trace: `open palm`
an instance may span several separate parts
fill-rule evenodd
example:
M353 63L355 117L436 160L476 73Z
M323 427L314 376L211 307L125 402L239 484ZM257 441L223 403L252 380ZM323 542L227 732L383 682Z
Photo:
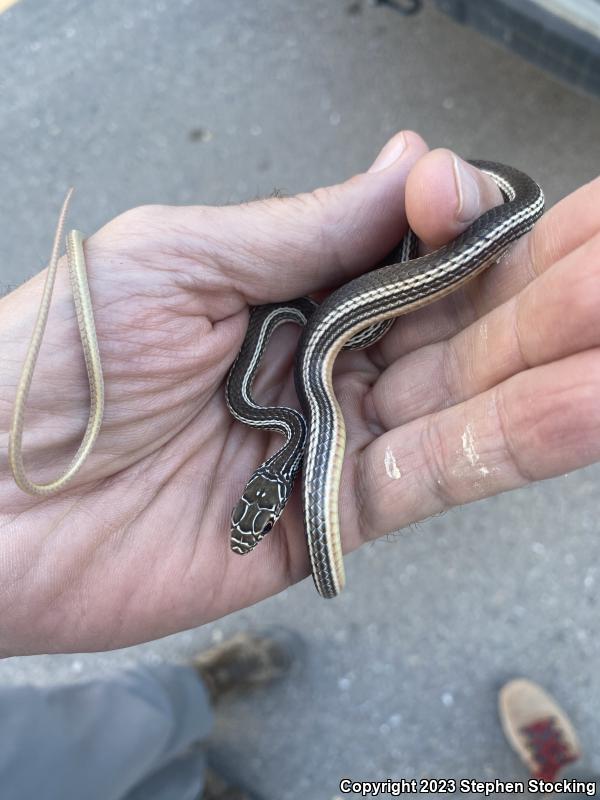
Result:
M229 549L229 517L247 478L277 442L232 420L225 406L223 383L245 333L249 305L292 298L336 286L376 263L404 234L407 219L428 248L449 240L500 197L489 180L456 161L448 151L429 152L420 137L408 132L390 141L371 170L339 186L292 198L275 198L237 207L142 207L118 217L85 242L106 390L105 422L92 456L67 491L44 500L23 495L12 483L4 460L1 473L0 650L6 654L112 648L192 627L273 594L309 572L297 491L278 525L250 556L239 557ZM600 417L595 399L600 379L596 318L600 218L591 211L600 199L600 184L588 185L556 207L495 268L461 292L398 323L379 345L365 352L343 353L336 366L336 391L346 419L348 438L340 507L345 550L457 503L467 502L589 463L600 453ZM86 416L87 386L65 272L60 277L29 401L24 446L29 474L38 482L56 477L77 445ZM9 430L10 407L43 278L39 275L0 302L0 330L3 342L2 431ZM255 392L264 403L295 403L291 381L294 331L282 331L270 349ZM577 312L564 318L565 304Z

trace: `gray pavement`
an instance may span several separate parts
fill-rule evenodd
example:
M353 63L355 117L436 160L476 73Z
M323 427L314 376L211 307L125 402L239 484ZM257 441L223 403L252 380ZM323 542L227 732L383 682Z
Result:
M2 221L0 283L11 286L44 267L61 199L68 184L77 186L72 222L89 233L123 209L142 203L232 202L280 190L296 192L341 179L366 166L390 134L403 126L419 130L433 146L449 145L468 157L491 158L521 166L538 179L552 203L600 172L600 103L573 91L431 9L409 19L385 9L335 0L128 0L23 1L0 17L0 217ZM334 603L318 599L309 580L265 602L213 624L135 648L112 653L8 659L0 664L0 681L78 680L139 659L182 658L237 629L284 625L300 632L308 643L307 663L290 684L231 705L220 721L211 750L215 759L269 800L336 799L340 777L526 777L505 744L496 719L496 691L507 678L526 674L553 692L573 716L587 754L587 766L600 773L600 691L598 490L600 470L597 466L533 487L455 510L348 557L348 590Z

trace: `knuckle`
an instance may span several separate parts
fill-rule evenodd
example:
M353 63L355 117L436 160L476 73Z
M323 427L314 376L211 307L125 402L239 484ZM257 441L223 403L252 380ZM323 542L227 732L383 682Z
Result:
M452 338L444 341L440 351L440 366L439 373L442 384L442 395L446 400L447 403L452 403L462 399L462 392L464 391L465 385L470 379L470 375L467 374L467 368L465 364L461 363L456 346ZM459 382L456 378L460 378Z
M496 413L497 427L502 441L506 459L521 484L527 484L533 481L534 477L526 465L523 455L525 449L522 445L525 431L531 432L532 428L529 414L520 418L510 414L505 391L502 384L495 389L493 407ZM523 408L528 409L529 405L524 403Z
M436 498L440 512L453 507L457 502L454 491L448 476L453 473L450 469L444 440L439 422L438 414L432 414L427 419L421 435L421 445L424 456L424 478L430 495Z

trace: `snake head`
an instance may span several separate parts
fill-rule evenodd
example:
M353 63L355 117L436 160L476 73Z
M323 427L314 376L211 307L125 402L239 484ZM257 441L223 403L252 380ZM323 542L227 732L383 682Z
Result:
M291 492L291 488L288 483L274 473L263 470L257 470L253 475L246 486L240 500L233 511L231 519L231 549L238 554L244 554L250 552L256 545L273 527L279 518L286 504Z

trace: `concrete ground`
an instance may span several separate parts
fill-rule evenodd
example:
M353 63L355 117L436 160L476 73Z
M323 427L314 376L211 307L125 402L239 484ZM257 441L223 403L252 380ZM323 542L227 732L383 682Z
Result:
M0 16L0 154L1 282L7 287L43 268L48 255L58 208L68 184L78 187L72 222L89 233L123 209L142 203L234 202L281 189L292 193L339 180L365 167L388 136L401 127L415 128L434 146L447 145L470 157L488 157L523 167L543 184L551 204L597 174L600 164L600 104L570 89L430 8L408 19L390 10L348 0L128 0L22 1ZM292 682L227 707L210 748L215 760L268 800L334 800L342 775L362 779L432 777L525 778L525 773L505 743L496 718L496 691L510 676L527 675L551 690L574 718L587 754L586 766L600 773L600 688L598 491L600 468L594 467L445 514L387 541L377 542L348 558L348 590L335 602L323 603L307 581L267 601L208 626L117 653L9 659L0 664L2 682L78 680L136 660L179 659L239 629L283 625L300 632L307 642L307 662Z

